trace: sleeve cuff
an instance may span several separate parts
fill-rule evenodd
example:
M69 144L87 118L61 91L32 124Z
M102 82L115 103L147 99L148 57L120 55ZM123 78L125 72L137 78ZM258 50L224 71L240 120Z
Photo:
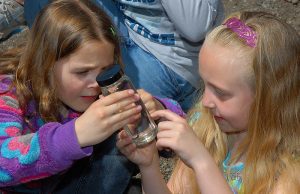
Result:
M155 100L156 99L167 109L168 109L182 117L185 117L186 115L177 101L167 98L162 98L155 96Z
M60 150L52 156L58 161L68 161L72 163L75 160L77 160L87 156L91 155L93 151L93 147L91 146L83 148L81 148L78 142L77 137L75 131L75 119L72 120L62 125L56 129L54 134L53 135L53 142L54 150Z

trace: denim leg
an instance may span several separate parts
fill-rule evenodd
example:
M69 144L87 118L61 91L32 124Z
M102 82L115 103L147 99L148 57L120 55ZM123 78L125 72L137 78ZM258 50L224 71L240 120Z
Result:
M31 28L32 25L36 17L43 7L45 7L48 3L49 5L50 0L25 0L24 3L24 13L25 19L27 23L27 25Z
M122 47L122 58L125 64L125 72L132 80L134 84L137 88L142 88L148 92L155 96L161 97L165 97L173 99L177 101L181 106L184 111L187 111L193 104L198 95L198 91L187 81L179 75L162 63L155 57L150 53L145 51L142 49L132 41L128 40Z
M128 37L128 33L127 28L124 23L124 19L122 13L118 8L118 4L117 4L111 0L92 0L93 3L98 6L105 11L108 16L110 16L110 17L121 37ZM24 5L24 13L27 24L31 29L32 24L40 11L44 7L51 2L50 1L50 0L25 0Z
M68 193L81 194L91 193L100 194L123 194L127 188L132 177L134 173L137 169L136 165L128 161L118 150L115 145L116 143L116 136L114 135L109 138L103 142L95 146L92 156L90 158L86 158L76 162L74 166L63 176L58 185L53 193L58 194L70 194Z
M178 87L178 95L176 98L172 98L175 99L181 105L182 109L186 112L196 103L199 98L201 90L194 87L186 80L174 72L173 71L174 77L177 81Z
M94 3L98 6L103 9L110 18L114 24L118 33L121 38L122 41L124 36L126 38L128 38L129 37L127 28L124 22L124 20L123 13L120 11L118 3L114 1L110 0L93 0Z

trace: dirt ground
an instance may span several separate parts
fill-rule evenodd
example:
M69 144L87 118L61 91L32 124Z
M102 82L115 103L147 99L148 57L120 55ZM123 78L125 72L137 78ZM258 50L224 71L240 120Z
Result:
M241 10L245 10L266 11L271 13L277 16L293 26L297 31L300 35L300 0L223 0L225 8L225 14L228 15L229 13ZM28 33L28 29L24 26L24 30L20 33L14 35L7 40L0 43L0 53L6 50L9 48L14 47L22 42L26 40L26 37ZM168 159L162 158L161 163L161 167L162 171L165 176L167 180L172 170L173 164L173 159Z
M229 13L241 10L262 11L266 11L273 14L282 19L293 26L297 31L300 35L300 1L298 0L223 0L225 8L225 12L227 16ZM292 1L296 3L288 2Z

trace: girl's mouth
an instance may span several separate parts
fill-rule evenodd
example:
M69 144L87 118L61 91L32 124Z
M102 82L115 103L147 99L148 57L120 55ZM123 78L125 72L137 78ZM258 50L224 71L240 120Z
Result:
M223 117L215 116L214 115L214 119L217 121L220 121L225 119Z
M95 101L97 98L97 96L81 96L81 98L85 99L83 100Z

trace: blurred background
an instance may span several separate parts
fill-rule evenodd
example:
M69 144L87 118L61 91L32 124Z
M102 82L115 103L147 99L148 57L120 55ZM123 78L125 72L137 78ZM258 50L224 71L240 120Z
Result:
M297 31L300 35L300 0L223 0L225 8L225 14L227 15L230 13L241 10L247 10L266 11L271 13L277 16L293 26ZM14 47L21 43L25 41L28 33L28 28L25 26L21 26L21 32L14 34L7 39L0 41L0 53L11 47Z

